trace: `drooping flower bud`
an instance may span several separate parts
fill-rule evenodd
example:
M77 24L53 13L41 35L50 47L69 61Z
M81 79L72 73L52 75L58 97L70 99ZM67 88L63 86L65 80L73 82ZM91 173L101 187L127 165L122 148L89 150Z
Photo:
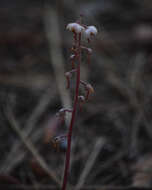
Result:
M78 34L82 32L84 29L85 31L85 28L79 24L77 23L69 23L66 28L68 30Z
M93 49L89 48L87 50L89 54L92 54L92 50Z
M84 102L85 102L85 97L81 95L82 96L78 96L79 101Z
M64 117L65 115L65 108L61 108L56 114L57 117Z
M82 111L82 107L85 102L85 97L81 95L79 96L78 97L79 103L80 111Z
M72 76L71 72L67 72L65 73L65 77L69 78L68 77L70 78Z
M98 32L96 27L94 26L88 26L86 30L85 28L84 34L85 36L89 41L91 38L91 36L96 36Z
M87 84L86 87L86 94L85 99L88 100L89 96L89 95L94 93L94 89L91 84Z
M74 59L76 56L77 55L73 54L70 56L70 59Z
M87 84L86 87L86 88L90 93L94 93L94 89L91 84Z

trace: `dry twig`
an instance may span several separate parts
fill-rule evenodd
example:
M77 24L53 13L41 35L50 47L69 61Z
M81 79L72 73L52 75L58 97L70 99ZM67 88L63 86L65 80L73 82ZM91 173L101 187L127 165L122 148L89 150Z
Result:
M63 63L64 58L62 54L61 43L61 36L59 26L58 15L54 8L48 7L50 8L46 8L45 23L46 33L48 40L50 48L50 61L54 69L56 80L57 85L59 90L59 92L63 106L63 107L71 109L71 99L69 94L65 86L66 83L64 75L65 71ZM67 114L67 118L66 123L68 125L70 118Z
M9 123L11 128L16 132L18 136L30 152L33 156L39 163L40 165L50 177L55 183L56 181L56 183L59 187L61 183L60 181L56 175L56 173L52 170L54 169L50 169L47 164L38 152L31 141L30 140L26 138L25 134L20 130L20 127L19 127L17 122L13 115L13 114L10 109L7 109L6 117L7 117Z
M43 113L46 109L46 108L49 104L52 99L51 97L54 97L54 95L53 91L49 88L46 93L42 95L39 102L33 111L30 117L27 121L25 125L25 129L23 131L25 138L29 137L29 136L34 128L36 123L38 119ZM22 161L25 156L26 153L21 149L21 144L17 139L16 141L11 149L11 150L3 164L0 170L2 171L0 172L10 172L18 163ZM36 141L38 139L34 138L35 132L31 137L33 141ZM13 161L12 158L15 158Z
M98 138L96 141L93 152L91 154L87 161L83 171L82 172L79 179L75 189L78 190L80 190L83 185L84 185L86 178L91 170L99 153L100 153L101 149L104 145L105 144L105 140L102 138Z

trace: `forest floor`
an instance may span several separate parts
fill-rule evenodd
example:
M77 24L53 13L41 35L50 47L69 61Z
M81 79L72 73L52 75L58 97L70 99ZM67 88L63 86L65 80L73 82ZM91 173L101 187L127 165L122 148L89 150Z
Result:
M67 147L66 140L56 144L54 138L67 132L69 115L64 123L57 119L56 114L60 108L72 105L74 84L73 82L70 90L66 90L64 75L71 67L69 59L72 42L72 35L64 29L68 23L76 20L82 12L86 24L95 25L99 31L97 38L89 45L93 50L90 66L85 63L85 55L82 60L81 76L84 81L89 81L96 91L77 113L73 134L70 173L69 182L71 189L104 190L141 188L150 189L152 185L152 126L152 110L151 106L152 98L151 76L152 66L152 57L151 53L152 43L152 15L151 11L152 5L149 1L139 1L129 0L125 3L119 0L97 1L58 1L46 2L30 0L17 0L10 2L6 0L0 2L0 51L0 144L0 185L11 189L56 189L61 183L64 168L65 152Z

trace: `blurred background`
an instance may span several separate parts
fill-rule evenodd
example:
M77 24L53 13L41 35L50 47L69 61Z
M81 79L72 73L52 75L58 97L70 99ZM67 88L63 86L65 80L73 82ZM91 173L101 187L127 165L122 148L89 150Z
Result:
M48 0L12 0L0 0L0 112L0 184L23 189L30 187L34 189L57 189L62 180L66 147L66 138L57 144L54 137L66 134L70 115L67 115L65 123L58 119L55 115L61 107L72 107L73 100L74 78L72 81L70 90L66 90L64 73L72 68L69 59L72 42L72 34L65 30L67 24L76 21L83 14L83 23L87 25L95 25L99 31L97 37L88 45L84 39L84 44L93 49L90 66L86 62L86 55L83 56L81 68L81 78L94 86L95 92L89 100L78 112L74 128L71 161L71 171L68 183L74 186L70 189L100 189L104 187L119 187L124 188L129 186L138 187L152 187L152 173L152 110L151 106L152 100L152 74L152 2L148 0L58 0L54 1Z

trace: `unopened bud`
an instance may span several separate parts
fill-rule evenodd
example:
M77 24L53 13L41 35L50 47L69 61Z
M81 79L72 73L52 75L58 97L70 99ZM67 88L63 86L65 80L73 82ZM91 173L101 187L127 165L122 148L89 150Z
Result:
M90 91L88 92L90 93L94 93L94 89L91 84L87 84L86 86L86 90Z
M94 91L94 90L91 84L87 84L86 87L86 92L85 99L88 100L89 99L89 95L95 92Z
M81 102L85 102L85 97L81 95L82 96L78 96L78 98Z
M77 56L73 54L72 54L70 57L70 59L73 59Z
M61 108L56 114L57 117L62 117L63 116L64 118L65 114L65 108Z
M84 34L86 38L90 40L91 38L91 36L96 36L98 32L95 26L88 26L86 30L84 30Z
M66 72L65 75L68 79L69 78L72 76L71 72Z
M92 54L92 50L93 49L89 48L87 50L89 54Z
M85 28L79 24L77 23L69 23L66 28L68 30L78 34L82 32Z

